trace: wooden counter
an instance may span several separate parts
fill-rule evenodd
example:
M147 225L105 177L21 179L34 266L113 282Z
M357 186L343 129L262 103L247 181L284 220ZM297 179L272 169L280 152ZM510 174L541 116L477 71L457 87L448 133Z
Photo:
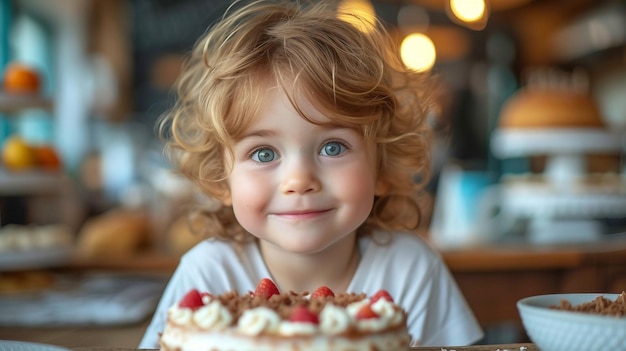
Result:
M137 347L148 325L149 320L143 323L131 325L111 326L87 327L41 327L23 328L17 327L0 327L0 340L13 340L46 344L54 345L85 350L111 350L121 348L133 349Z
M584 292L619 293L626 290L626 238L616 238L600 242L565 246L540 246L526 245L481 247L442 251L442 255L482 326L488 326L511 322L521 326L516 304L519 299L528 296L555 293Z

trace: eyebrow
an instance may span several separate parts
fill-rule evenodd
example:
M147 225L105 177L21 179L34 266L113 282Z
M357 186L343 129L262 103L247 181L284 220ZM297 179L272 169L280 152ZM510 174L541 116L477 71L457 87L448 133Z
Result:
M274 131L265 129L259 129L261 130L257 130L247 133L246 133L239 139L242 140L254 137L270 137L275 136L278 134Z

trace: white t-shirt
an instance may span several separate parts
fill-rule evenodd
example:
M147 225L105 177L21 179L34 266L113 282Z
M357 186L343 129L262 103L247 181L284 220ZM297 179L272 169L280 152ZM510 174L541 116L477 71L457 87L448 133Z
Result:
M373 294L381 289L386 289L398 304L408 312L408 327L414 343L424 346L460 346L473 344L483 337L483 332L439 254L416 235L401 233L392 234L379 232L373 238L365 236L359 239L361 259L347 291ZM168 308L178 302L183 295L193 288L215 294L221 294L233 290L244 292L253 291L259 280L265 277L271 277L256 243L248 244L238 251L232 243L209 239L198 244L184 255L169 282L157 307L155 314L138 348L159 348L158 335L164 329Z

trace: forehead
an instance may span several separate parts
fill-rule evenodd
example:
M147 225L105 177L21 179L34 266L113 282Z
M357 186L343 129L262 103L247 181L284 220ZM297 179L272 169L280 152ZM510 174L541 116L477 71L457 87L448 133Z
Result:
M285 114L298 115L303 119L309 122L317 125L338 124L333 117L332 112L324 111L320 108L321 104L313 102L311 97L304 93L308 87L293 82L286 84L281 84L274 81L270 81L261 87L263 94L262 105L258 110L258 114L253 117L253 123L259 120L260 117L275 114Z
M355 116L345 115L339 111L352 111L352 108L338 108L332 92L321 88L305 76L292 75L280 69L269 71L254 72L242 79L233 87L233 98L225 120L226 130L230 140L236 142L248 134L252 126L258 127L259 117L272 113L291 113L313 124L324 126L349 128L362 132L364 120Z

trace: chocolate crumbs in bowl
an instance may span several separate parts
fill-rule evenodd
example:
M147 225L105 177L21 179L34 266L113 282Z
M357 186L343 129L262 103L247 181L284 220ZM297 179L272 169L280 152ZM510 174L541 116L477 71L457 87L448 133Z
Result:
M594 314L619 317L626 317L626 292L623 292L613 301L602 296L598 296L594 300L576 305L572 305L570 301L564 299L560 301L560 304L555 306L550 306L550 308L555 309Z

